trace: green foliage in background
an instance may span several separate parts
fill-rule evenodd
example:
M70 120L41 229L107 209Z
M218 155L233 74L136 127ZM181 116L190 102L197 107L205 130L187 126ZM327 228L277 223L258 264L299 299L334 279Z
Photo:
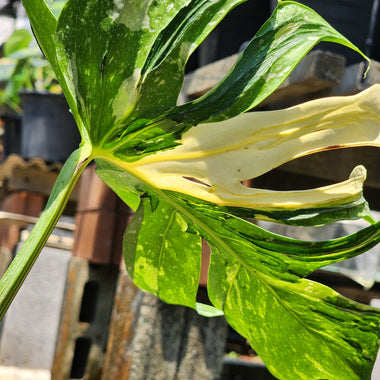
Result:
M21 108L19 94L20 90L26 90L47 91L57 93L61 92L59 85L55 79L55 75L49 63L43 56L32 34L28 30L22 29L18 29L12 34L3 47L3 56L0 60L0 106L5 106L18 113L22 113Z

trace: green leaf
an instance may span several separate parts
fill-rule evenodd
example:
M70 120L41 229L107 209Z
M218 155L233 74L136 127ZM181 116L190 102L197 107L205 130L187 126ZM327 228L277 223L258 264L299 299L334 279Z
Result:
M359 218L368 215L367 205L362 196L362 187L367 174L363 166L356 167L348 179L339 183L319 188L300 191L275 191L246 187L241 182L261 175L290 160L320 151L344 147L365 145L380 146L380 124L379 111L380 85L376 85L361 93L350 97L331 97L302 104L285 110L247 113L225 121L203 124L185 130L180 140L174 124L167 120L149 124L136 132L136 138L127 135L116 148L114 158L110 155L108 159L151 186L172 191L225 207L235 214L260 219L275 219L284 223L304 225L330 223L341 217ZM142 159L130 161L129 151L137 148ZM151 149L156 154L149 154ZM158 147L162 151L155 152Z
M7 81L9 78L13 73L16 67L16 63L14 61L7 58L0 58L0 82Z
M25 9L37 40L40 47L45 56L51 65L59 82L77 124L83 140L88 140L80 117L79 118L78 110L74 94L76 90L72 88L71 83L72 83L71 79L64 75L66 70L61 70L56 48L55 35L57 24L57 20L47 5L44 0L23 0L23 5Z
M170 303L180 303L186 306L195 308L200 272L201 240L199 236L188 231L189 227L187 218L172 205L159 198L153 196L144 198L125 234L124 241L125 262L128 272L138 287L157 295L164 301Z
M55 42L55 33L57 21L51 12L44 0L23 0L23 5L27 13L30 22L35 34L40 47L45 56L53 67L57 75L61 73L57 61Z
M379 348L377 335L380 318L378 310L349 301L326 287L301 278L319 267L357 255L376 244L380 240L379 225L372 226L345 238L322 242L303 242L272 234L240 219L219 213L213 208L196 208L193 204L188 206L180 202L177 207L190 213L195 227L203 237L207 239L212 249L208 288L210 299L217 308L223 310L228 321L233 327L249 340L274 375L281 379L339 378L354 379L367 379ZM354 325L358 327L355 333L351 331ZM179 201L169 195L173 203Z
M257 33L239 57L234 66L222 81L210 91L202 97L171 111L169 116L176 120L196 124L203 122L225 120L240 114L256 106L278 88L304 56L318 43L324 41L339 43L356 51L368 60L360 51L360 50L328 24L316 13L306 6L290 1L281 1L272 15Z
M182 7L187 4L188 0L169 1L133 0L121 2L89 0L84 3L80 0L70 0L60 14L57 31L57 48L60 59L60 66L65 75L67 81L71 81L73 90L75 91L80 114L94 146L100 145L110 135L121 130L120 126L128 117L134 109L138 95L138 88L141 78L141 73L152 46L160 32L168 25Z
M131 208L136 211L140 203L140 196L143 192L143 187L141 183L137 179L126 172L119 167L104 160L98 159L96 161L96 172L99 177L112 188L121 199Z
M134 113L135 117L140 117L166 108L175 106L183 83L185 66L189 57L209 33L232 8L247 0L196 0L188 3L176 16L158 36L153 45L142 71L143 78L139 87L139 96Z
M6 276L17 280L2 283L9 293L1 304L4 312L25 269L36 257L50 229L49 217L54 224L74 181L85 164L95 158L98 175L137 211L125 237L126 266L134 281L144 289L158 295L167 302L187 305L209 315L223 312L233 327L246 336L274 374L282 379L368 379L378 348L379 311L347 300L328 288L303 278L317 268L357 255L379 242L379 222L345 238L323 242L302 242L269 233L238 217L242 215L276 219L281 222L305 224L326 223L343 216L356 217L367 216L367 206L362 197L365 168L358 166L348 180L334 185L302 192L276 192L244 187L241 182L261 174L289 160L318 151L346 146L379 145L380 88L376 87L354 97L323 100L282 111L237 115L253 107L269 95L282 83L305 54L320 41L338 42L359 51L310 9L294 2L280 2L273 15L254 37L224 80L202 98L181 106L175 106L186 61L191 53L229 10L241 2L237 0L124 0L68 0L57 20L43 0L23 0L40 45L60 81L84 140L79 154L70 159L63 183L59 182L33 239L40 233L42 237L27 244L18 264ZM207 307L196 303L201 257L200 236L208 241L212 249L208 289L213 306Z
M146 156L153 155L151 154L172 148L181 144L179 142L182 135L191 126L184 125L179 125L171 120L159 118L157 120L143 119L138 119L130 124L116 142L112 141L104 145L105 149L113 153L117 157L124 161L130 162L134 162Z
M199 314L205 317L214 317L223 316L224 314L222 311L212 306L205 304L197 302L196 305L196 309L198 313Z
M356 233L340 239L316 242L303 242L270 233L248 222L224 213L213 206L198 206L169 192L160 191L153 205L150 198L146 198L125 236L125 252L128 271L135 282L144 289L157 294L161 283L166 285L163 289L171 288L170 296L162 297L168 302L183 304L184 297L177 289L190 281L187 266L177 266L178 252L182 252L183 248L171 249L179 237L167 235L167 225L164 220L173 220L173 215L180 215L187 220L186 227L193 233L195 229L208 241L212 249L208 288L210 299L216 308L223 311L229 323L238 331L247 338L274 374L282 379L338 378L367 379L379 348L377 335L380 318L379 310L347 300L326 287L302 278L317 268L358 255L380 241L379 223ZM167 265L166 270L161 260L159 265L153 263L162 255L161 248L164 243L169 247L165 252ZM199 271L195 271L192 290L194 296ZM201 261L195 250L189 253L193 260ZM165 241L155 238L157 228L161 237L165 236ZM158 273L170 274L161 279ZM176 275L171 274L173 261ZM359 331L352 333L353 326L357 326Z
M32 47L28 47L20 49L16 51L15 51L8 56L8 58L16 60L28 59L33 58L41 57L41 53L39 48L36 46L30 46Z
M67 0L54 0L50 2L52 3L50 4L48 4L50 9L54 16L58 19L59 16L61 11Z
M248 208L232 207L224 207L225 211L239 217L262 220L271 221L288 225L297 226L320 226L332 223L341 220L351 220L363 218L373 224L373 218L367 202L362 195L359 199L340 204L323 207L305 209L289 210L284 209L280 210L264 210Z
M12 33L12 34L9 38L4 45L3 49L4 53L4 57L8 57L12 54L22 49L27 48L32 40L32 36L29 31L28 31L24 29L19 29Z
M359 255L376 245L380 240L379 221L358 232L339 239L312 242L295 240L272 233L262 229L254 224L224 212L223 210L211 205L199 205L181 197L176 194L166 193L177 206L186 212L192 214L194 224L204 238L215 245L215 241L224 246L229 247L229 251L235 252L236 259L249 260L267 274L276 272L276 276L286 276L282 279L292 279L294 275L304 277L319 268ZM287 276L287 272L292 276Z
M217 305L222 304L227 321L239 332L248 339L274 376L282 380L309 379L350 379L363 380L371 378L371 370L378 351L378 328L380 320L379 310L346 299L327 287L311 281L300 279L284 280L273 275L269 276L254 269L249 269L231 258L224 250L219 250L212 247L213 253L211 258L209 288L210 299Z

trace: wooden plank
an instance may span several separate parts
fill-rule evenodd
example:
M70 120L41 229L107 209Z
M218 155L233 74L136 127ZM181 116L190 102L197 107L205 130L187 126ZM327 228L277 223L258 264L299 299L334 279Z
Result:
M5 247L12 251L13 251L15 247L19 240L20 234L20 228L16 225L10 225L0 224L0 246ZM24 199L23 194L16 193L11 195L5 199L2 206L2 210L6 211L17 212L23 211L24 207Z
M236 54L221 60L202 67L191 73L186 76L185 77L182 93L184 93L186 97L192 98L196 98L202 95L214 87L228 72L232 67L236 61L238 54Z
M334 86L296 99L298 104L299 103L319 98L334 96L342 96L353 95L362 91L370 87L375 84L380 83L380 63L372 60L368 73L365 75L368 66L368 62L362 62L350 65L345 67L341 80ZM292 104L282 104L283 107L295 104L294 100Z
M108 343L103 371L103 380L114 379L130 379L129 375L132 367L132 356L131 351L127 348L132 346L134 334L134 327L136 319L136 307L142 300L143 292L135 286L130 278L124 270L119 275L116 292L114 300Z
M43 209L45 204L45 199L43 195L36 193L30 192L26 192L25 206L24 209L23 214L27 216L34 217L39 217L39 216Z
M43 369L30 369L6 366L0 366L0 379L5 380L51 380L50 371Z

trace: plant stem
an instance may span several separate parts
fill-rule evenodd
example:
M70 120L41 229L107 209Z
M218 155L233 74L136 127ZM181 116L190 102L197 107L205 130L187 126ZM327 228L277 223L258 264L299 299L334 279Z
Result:
M0 320L3 318L11 303L25 279L39 255L47 240L63 212L72 191L83 170L91 160L91 149L86 145L82 145L79 149L73 152L67 160L58 176L47 204L42 214L23 245L0 281Z

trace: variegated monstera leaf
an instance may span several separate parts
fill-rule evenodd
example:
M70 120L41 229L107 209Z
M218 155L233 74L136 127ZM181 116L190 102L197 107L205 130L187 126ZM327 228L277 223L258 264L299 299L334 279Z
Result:
M291 1L281 1L273 14L248 44L227 76L212 90L197 100L178 106L177 100L183 82L185 65L190 55L224 16L243 0L68 0L57 20L43 0L24 0L24 4L41 48L55 70L82 135L82 144L65 165L45 212L2 283L2 305L8 305L14 293L57 219L77 178L88 162L95 159L98 175L137 213L125 234L125 258L128 272L138 286L161 297L164 301L188 306L210 314L224 314L230 324L248 339L273 374L280 379L369 379L378 348L379 313L376 309L350 301L327 287L304 278L315 269L358 255L377 243L380 237L379 224L375 223L353 235L332 241L305 242L279 236L261 229L246 219L253 218L299 225L321 225L345 218L370 218L367 205L362 196L365 168L356 167L347 181L326 187L304 191L280 192L244 187L242 181L256 177L292 159L333 147L379 145L380 91L378 85L353 97L322 99L281 111L243 113L257 105L280 85L306 53L321 41L337 42L358 51L354 46L309 8ZM207 289L213 308L196 303L201 257L201 238L206 239L212 250Z

